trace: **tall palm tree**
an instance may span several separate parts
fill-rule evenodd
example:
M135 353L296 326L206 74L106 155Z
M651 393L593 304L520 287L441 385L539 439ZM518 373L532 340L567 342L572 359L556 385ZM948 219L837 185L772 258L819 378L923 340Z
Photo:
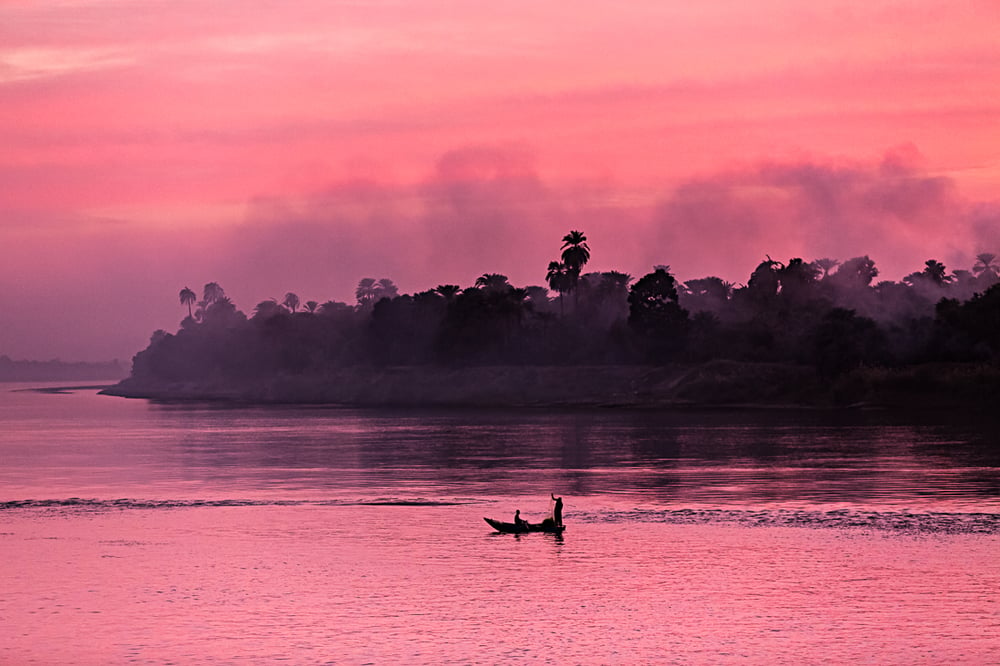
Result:
M562 261L570 271L574 271L578 276L583 266L588 263L590 256L590 251L589 247L586 243L587 239L583 232L574 230L563 237L562 253L561 256Z
M300 304L299 298L294 292L289 292L285 294L282 304L286 307L293 313L295 313Z
M566 267L571 289L574 293L574 299L579 300L576 292L583 266L587 264L590 258L590 250L583 232L574 230L563 237L561 260Z
M556 261L551 261L547 267L546 278L545 278L551 289L557 291L561 291L560 288L566 275L566 267L562 262Z
M196 302L197 298L195 292L186 286L179 293L179 298L182 305L187 305L189 312L189 318L193 318L192 306Z
M563 264L566 268L569 291L574 291L574 303L578 308L579 302L579 296L577 291L582 267L590 260L590 251L585 234L577 230L572 230L562 238L563 242L561 257Z
M557 261L551 261L548 266L546 276L546 282L552 290L559 293L560 309L560 314L564 315L564 293L571 289L570 281L565 263Z

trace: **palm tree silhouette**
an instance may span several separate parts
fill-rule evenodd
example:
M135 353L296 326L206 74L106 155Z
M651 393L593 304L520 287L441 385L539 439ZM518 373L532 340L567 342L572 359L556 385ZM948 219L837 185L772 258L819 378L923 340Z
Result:
M438 285L433 291L439 294L445 298L446 302L450 302L457 296L461 289L460 285Z
M377 281L373 278L363 278L359 282L355 292L359 308L364 309L371 309L379 301L384 298L394 299L399 295L397 287L391 279L387 278L383 278Z
M985 272L988 272L997 275L1000 271L1000 267L995 263L996 255L992 253L979 253L976 258L977 260L972 269L973 272L978 276Z
M366 308L373 305L379 291L379 286L374 278L362 278L359 282L355 294L359 307Z
M497 273L491 274L487 273L476 279L475 286L490 292L498 292L505 291L511 287L507 276L502 274Z
M587 238L582 231L573 230L563 237L563 242L561 259L568 269L579 272L582 268L590 260L590 249L586 242Z
M812 263L822 271L821 279L825 279L833 269L839 265L841 261L831 258L820 258L822 259L817 259Z
M379 290L378 299L385 298L396 298L398 295L398 288L390 278L381 278L378 282L378 286Z
M574 291L574 302L578 306L578 297L577 288L582 267L590 260L590 251L585 234L577 230L571 230L563 239L561 259L566 268L571 291Z
M225 295L223 288L216 282L211 282L204 285L203 296L203 301L209 306L221 300Z
M318 302L314 300L310 300L305 303L305 308L310 314L314 314L317 310L319 306Z
M179 293L179 298L182 305L187 305L189 312L189 318L193 318L192 306L196 302L197 298L195 292L186 286Z
M551 261L548 266L546 276L546 281L551 289L559 293L560 311L560 315L564 317L564 292L571 290L571 284L567 269L564 263L557 261Z

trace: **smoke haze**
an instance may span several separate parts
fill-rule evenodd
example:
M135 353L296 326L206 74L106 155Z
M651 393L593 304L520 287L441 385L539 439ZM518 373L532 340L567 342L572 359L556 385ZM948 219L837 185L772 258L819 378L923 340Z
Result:
M620 270L639 277L656 264L668 264L681 281L712 275L740 284L767 254L777 259L871 256L881 271L880 279L899 280L934 257L952 269L971 268L976 253L1000 249L997 203L965 201L952 179L926 172L914 147L897 148L867 163L830 160L766 161L692 179L658 195L628 196L610 183L565 188L546 182L527 146L470 146L443 154L422 182L405 187L367 177L333 184L315 195L297 198L261 197L247 204L241 222L208 227L150 228L108 219L74 220L76 233L48 233L65 221L38 216L3 230L9 255L2 269L4 318L0 348L11 357L93 360L131 357L157 328L173 330L184 314L176 295L185 284L197 290L206 282L219 281L240 308L249 311L258 301L293 291L305 300L354 302L353 290L361 276L391 277L405 293L445 284L471 285L482 273L504 272L517 285L543 285L547 263L557 258L561 236L572 227L586 230L593 251L592 270Z

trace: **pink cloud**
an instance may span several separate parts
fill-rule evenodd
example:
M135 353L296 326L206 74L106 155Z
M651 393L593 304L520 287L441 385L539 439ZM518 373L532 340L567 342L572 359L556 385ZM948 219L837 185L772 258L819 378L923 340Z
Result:
M881 160L865 162L826 159L789 162L765 162L697 179L680 187L663 201L654 217L660 239L680 258L671 265L688 277L713 274L743 282L748 274L747 264L770 256L775 259L831 257L841 259L867 254L875 259L886 279L899 279L932 256L958 268L971 266L971 258L985 239L978 229L982 226L968 201L958 194L954 180L928 172L911 145L887 152Z

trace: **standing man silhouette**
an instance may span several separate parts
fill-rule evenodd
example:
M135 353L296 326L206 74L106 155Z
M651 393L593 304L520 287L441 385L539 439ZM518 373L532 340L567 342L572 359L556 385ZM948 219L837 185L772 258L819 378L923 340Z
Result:
M562 497L558 497L554 496L554 493L550 493L552 499L555 503L553 511L553 519L556 526L562 526L562 514L563 502Z

